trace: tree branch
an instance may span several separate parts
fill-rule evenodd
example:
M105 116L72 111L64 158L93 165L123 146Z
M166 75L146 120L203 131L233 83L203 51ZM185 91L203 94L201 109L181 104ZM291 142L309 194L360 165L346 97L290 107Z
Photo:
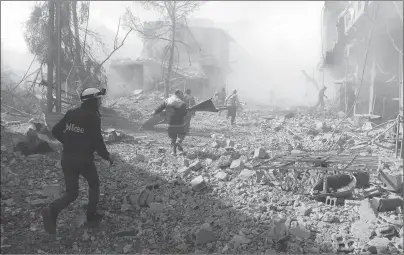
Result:
M119 18L119 20L117 30L114 41L114 50L117 46L117 39L119 32L120 28L121 18Z
M125 41L129 35L133 30L131 28L126 34L120 44L121 45L116 46L110 54L94 69L94 71L92 75L95 76L99 71L105 62L109 60L112 55L119 49L123 46ZM84 85L84 82L91 76L88 76L83 83ZM115 35L118 36L118 35L119 34ZM117 40L116 37L115 40Z

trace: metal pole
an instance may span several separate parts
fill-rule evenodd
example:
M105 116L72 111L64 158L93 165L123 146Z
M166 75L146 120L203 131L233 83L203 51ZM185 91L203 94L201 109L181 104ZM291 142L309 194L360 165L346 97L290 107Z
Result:
M61 1L63 0L56 0L56 50L57 54L56 69L56 99L57 103L56 104L56 112L60 113L61 111Z

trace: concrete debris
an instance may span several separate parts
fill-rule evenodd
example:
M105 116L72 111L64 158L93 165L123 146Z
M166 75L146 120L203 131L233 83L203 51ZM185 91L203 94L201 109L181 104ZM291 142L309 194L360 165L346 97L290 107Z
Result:
M235 159L237 160L233 160L230 166L230 169L232 169L236 171L239 171L243 169L244 168L244 164L242 160L240 159Z
M255 174L255 171L246 169L245 169L243 170L242 170L238 176L240 179L247 180L253 178Z
M319 113L303 108L289 111L247 109L236 118L236 125L229 126L224 116L199 111L192 119L190 133L182 143L186 153L182 155L170 155L168 133L154 130L138 130L140 138L116 129L102 130L108 150L118 156L114 165L110 166L101 160L94 161L99 169L102 207L108 220L108 231L85 232L79 235L86 245L77 242L71 245L70 252L129 253L199 253L203 254L236 253L267 254L276 252L295 254L319 253L372 254L399 254L402 250L403 226L402 163L390 158L395 146L396 132L386 132L372 143L372 139L386 130L386 126L375 124L362 131L364 122L355 123L355 119L340 112ZM15 125L2 126L1 164L2 204L2 247L9 253L23 253L16 241L33 240L33 234L38 234L42 223L37 211L63 192L60 156L61 144L48 137L46 126L21 122ZM141 122L165 97L160 93L137 90L117 102L113 107L129 118L134 115ZM79 205L87 204L86 189L80 181ZM47 243L43 243L42 251L69 252L63 249L54 250ZM70 212L60 214L60 227L65 228L66 217ZM38 149L38 144L46 144L52 149L45 152ZM79 225L85 223L85 215Z
M264 148L260 147L255 149L253 158L256 159L263 159L267 157L267 153Z
M195 233L196 239L196 244L201 245L216 241L217 239L214 232L212 230L202 227Z
M217 173L215 177L219 180L222 181L227 181L228 179L228 174L222 171L221 171Z
M197 177L192 180L191 183L192 189L196 191L199 191L205 188L206 188L206 182L204 178L201 175Z
M306 229L298 228L291 228L289 231L291 235L298 237L302 239L306 239L310 238L311 234L310 231L304 230Z

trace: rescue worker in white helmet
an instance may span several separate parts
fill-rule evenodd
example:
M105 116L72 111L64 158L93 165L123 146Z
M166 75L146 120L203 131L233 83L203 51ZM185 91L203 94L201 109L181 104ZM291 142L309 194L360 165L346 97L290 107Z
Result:
M113 159L107 150L101 132L101 123L99 111L102 96L105 95L106 89L100 90L96 88L86 88L81 94L80 98L82 103L80 107L67 111L63 118L53 127L52 132L53 136L63 144L63 149L61 163L63 173L65 181L66 193L61 197L54 201L42 211L43 220L45 231L52 234L56 234L56 223L58 214L70 204L77 199L79 192L79 176L81 175L87 180L89 187L89 201L86 214L88 226L93 227L98 226L102 219L103 215L99 214L96 209L99 199L100 192L99 185L99 179L96 167L94 163L94 152L96 152L104 159L113 164Z

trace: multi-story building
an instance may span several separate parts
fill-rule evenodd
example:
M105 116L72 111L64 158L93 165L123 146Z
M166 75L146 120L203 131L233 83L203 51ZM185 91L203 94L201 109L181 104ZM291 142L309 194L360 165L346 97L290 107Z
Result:
M403 3L399 1L325 1L323 12L323 67L329 70L335 79L341 81L341 110L347 111L353 107L353 114L372 114L380 116L386 119L396 117L403 105ZM353 106L355 95L358 102Z

